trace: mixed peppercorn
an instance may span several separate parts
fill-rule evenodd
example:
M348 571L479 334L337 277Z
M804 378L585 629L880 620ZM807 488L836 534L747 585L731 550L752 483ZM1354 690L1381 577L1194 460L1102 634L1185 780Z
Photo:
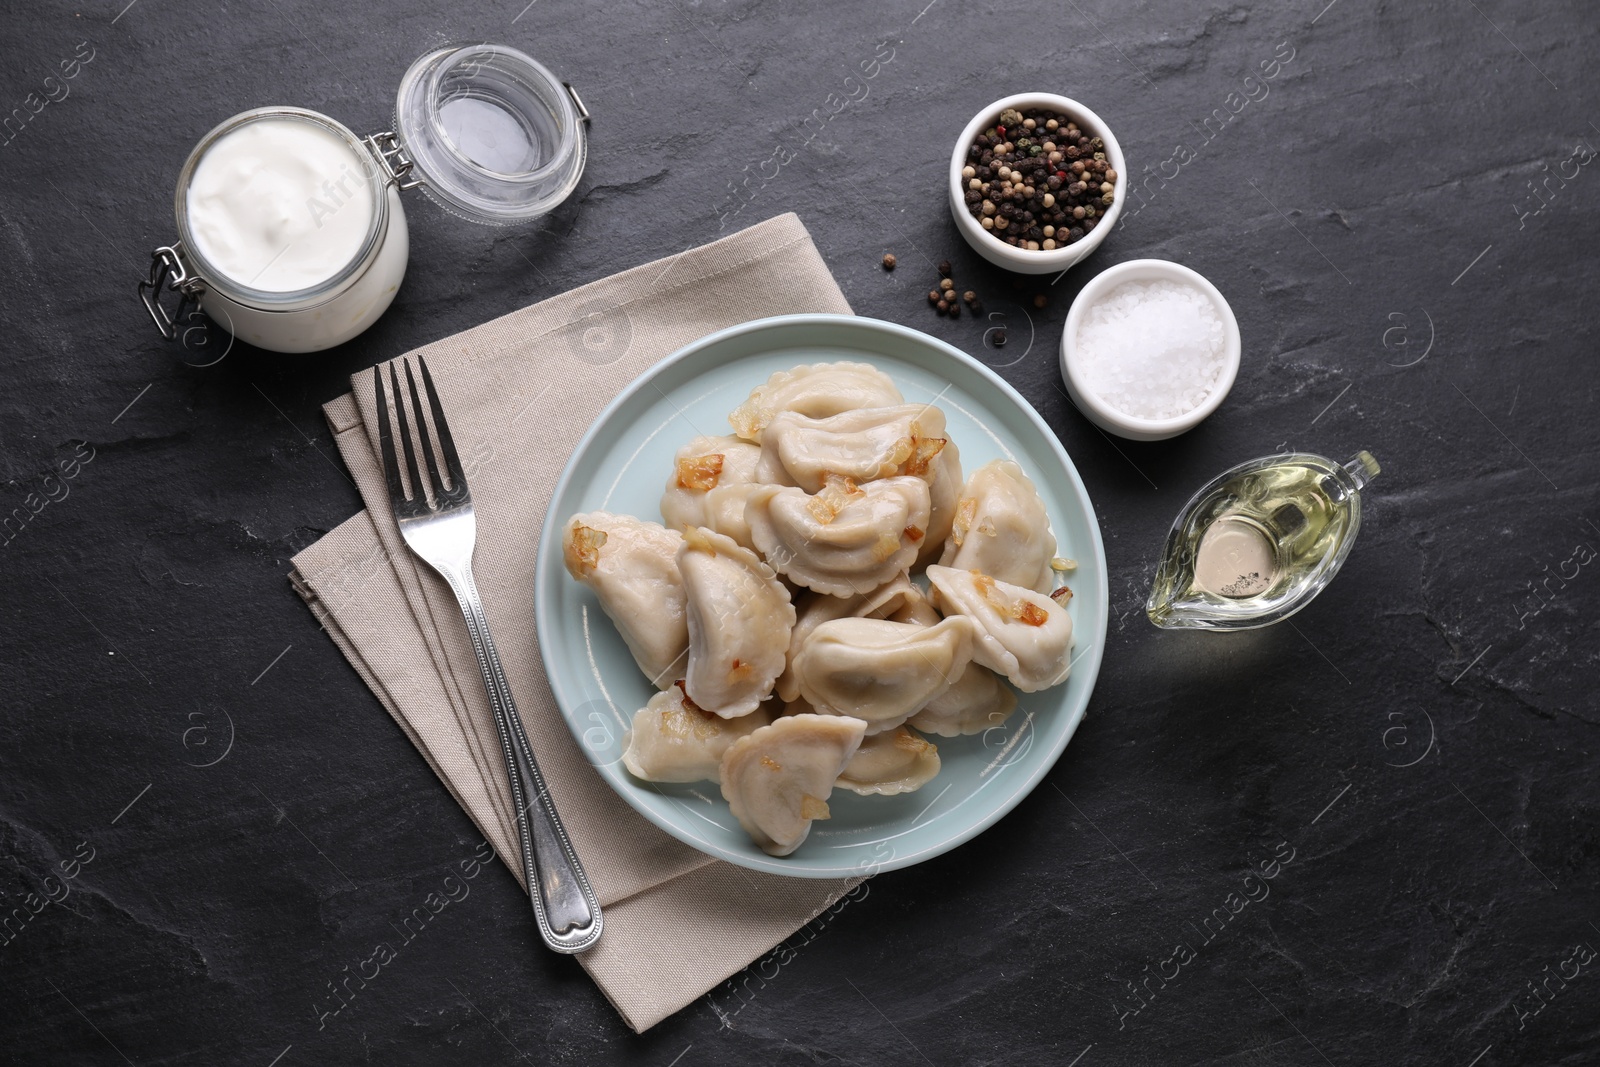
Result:
M949 260L943 260L936 266L940 277L938 287L929 291L928 301L940 315L958 319L961 317L961 304L963 301L975 316L983 311L974 290L967 290L958 296L952 276L952 268Z
M968 148L966 165L961 172L967 209L988 234L1014 247L1032 251L1047 251L1070 244L1094 230L1114 203L1118 174L1107 161L1103 139L1090 136L1065 114L1038 108L1025 110L1005 109L994 126L982 131Z

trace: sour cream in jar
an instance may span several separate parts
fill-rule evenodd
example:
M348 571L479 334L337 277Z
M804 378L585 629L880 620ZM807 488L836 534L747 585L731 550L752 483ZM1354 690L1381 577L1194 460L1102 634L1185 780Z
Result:
M494 226L524 225L554 209L576 189L587 159L587 111L574 88L517 48L487 44L439 46L416 58L396 90L395 128L360 138L332 117L299 107L264 107L236 115L212 129L191 152L178 177L174 202L178 239L153 250L149 277L139 282L140 300L165 339L208 344L207 316L239 339L276 352L312 352L347 341L375 322L393 299L406 271L410 241L400 191L417 187L445 210L470 222Z
M187 193L188 214L196 251L232 280L266 291L288 292L311 288L327 281L358 256L375 216L375 198L365 173L373 162L361 159L346 142L321 125L288 118L267 118L238 127L217 140L201 158L192 175Z
M263 108L234 117L211 132L194 150L179 182L176 209L184 250L207 285L199 298L202 309L238 337L260 347L283 352L310 352L337 345L367 329L390 304L405 273L409 244L404 214L392 181L364 142L329 117L295 108Z

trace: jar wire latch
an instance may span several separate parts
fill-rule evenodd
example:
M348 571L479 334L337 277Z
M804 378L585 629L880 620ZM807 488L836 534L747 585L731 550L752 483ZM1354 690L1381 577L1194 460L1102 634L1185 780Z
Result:
M425 184L422 178L404 179L414 171L414 161L406 154L404 146L395 131L389 130L370 135L363 140L387 177L387 181L403 192Z
M592 125L591 115L574 86L569 81L562 83L571 98L581 121L587 125Z
M158 329L168 341L177 338L177 324L198 305L198 298L205 290L205 282L187 271L181 252L181 241L169 246L158 247L153 253L149 278L139 281L139 294ZM170 315L160 301L164 289L180 294L176 312Z

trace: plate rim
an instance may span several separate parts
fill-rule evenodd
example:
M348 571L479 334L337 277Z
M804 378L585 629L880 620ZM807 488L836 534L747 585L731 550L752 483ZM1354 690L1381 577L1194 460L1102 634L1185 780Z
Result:
M918 850L863 869L860 864L828 868L791 866L789 858L741 854L687 834L594 768L605 783L635 811L669 835L710 857L753 870L800 878L836 878L879 873L911 866L952 850L991 828L1032 793L1056 765L1086 716L1101 667L1109 624L1110 583L1100 522L1082 478L1061 441L1030 402L990 367L945 341L899 323L851 314L806 313L763 317L714 331L684 345L641 372L602 409L571 451L552 490L536 547L534 600L537 643L547 682L564 724L581 747L583 741L577 725L569 715L557 672L553 671L544 622L555 614L546 583L567 579L564 567L557 567L555 537L562 523L551 521L551 510L570 488L577 464L615 413L669 369L706 349L747 334L810 326L858 329L866 334L889 333L950 358L986 379L1012 403L1061 463L1088 521L1096 568L1105 593L1094 626L1095 645L1077 668L1089 674L1081 705L1074 712L1059 747L994 808L966 829Z

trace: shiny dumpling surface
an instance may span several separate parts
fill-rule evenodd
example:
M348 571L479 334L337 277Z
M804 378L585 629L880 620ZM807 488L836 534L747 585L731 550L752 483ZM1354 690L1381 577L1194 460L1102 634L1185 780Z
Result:
M719 779L721 761L731 743L765 725L767 717L759 712L728 720L703 710L688 699L681 682L659 693L635 713L622 761L628 771L642 780L666 783L681 783Z
M761 486L749 497L745 515L755 547L773 567L791 581L810 589L840 597L869 592L912 566L925 539L929 518L929 486L921 477L898 476L860 484L834 476L816 496L796 487Z
M603 611L613 622L641 670L658 689L666 689L682 674L689 638L685 589L676 559L684 537L660 525L628 516L596 511L573 516L563 529L563 560L570 575L594 592Z
M948 689L934 698L907 721L909 725L923 732L945 737L979 734L990 728L1002 725L1016 709L1017 697L992 670L974 661Z
M970 620L973 626L972 659L1006 676L1020 691L1034 692L1056 685L1068 678L1074 626L1066 609L1051 597L1023 587L1001 582L981 572L934 565L926 570L935 592L934 605L947 616L947 622L958 616Z
M903 403L903 397L888 375L867 364L843 361L834 363L802 365L774 373L767 382L753 389L748 399L728 416L738 438L751 442L759 441L761 433L777 414L788 411L815 418L824 418L854 409L891 406Z
M878 619L844 618L821 623L812 631L794 659L793 668L801 696L820 712L851 716L868 722L868 734L893 729L950 686L965 668L972 655L972 630L966 619L946 619L931 627Z
M828 800L835 783L859 747L867 725L861 720L843 716L799 714L783 716L729 745L720 768L721 791L734 816L759 847L773 856L788 856L806 839L814 819L829 818Z
M785 668L790 637L796 615L787 589L777 578L775 572L754 553L726 536L701 528L689 527L676 557L685 592L689 651L684 676L687 694L698 706L725 718L749 714L771 691L777 677Z
M937 457L947 443L944 412L931 404L906 404L888 407L857 409L819 420L788 411L776 415L761 434L761 455L757 469L757 480L769 484L799 486L811 494L822 490L830 474L860 483L900 475L912 475L931 480Z
M717 437L698 436L678 450L667 479L660 507L666 527L675 531L687 526L707 527L745 543L737 534L743 515L742 500L735 514L726 514L727 509L710 507L715 490L752 484L761 453L758 446L730 435ZM737 520L733 529L723 528L730 518Z
M939 622L939 617L920 590L911 582L907 574L901 573L871 592L845 597L807 591L795 603L797 615L787 655L787 667L776 683L775 692L786 703L799 700L799 684L793 670L793 660L816 627L824 622L845 617L894 618L898 621L915 621L929 624Z
M976 570L1007 583L1047 594L1054 589L1055 575L1051 563L1056 551L1056 541L1038 491L1019 465L1009 460L996 460L972 473L961 493L939 565L964 570Z
M906 726L901 726L892 730L865 737L837 780L836 785L861 795L896 795L917 790L937 775L942 766L937 747Z

